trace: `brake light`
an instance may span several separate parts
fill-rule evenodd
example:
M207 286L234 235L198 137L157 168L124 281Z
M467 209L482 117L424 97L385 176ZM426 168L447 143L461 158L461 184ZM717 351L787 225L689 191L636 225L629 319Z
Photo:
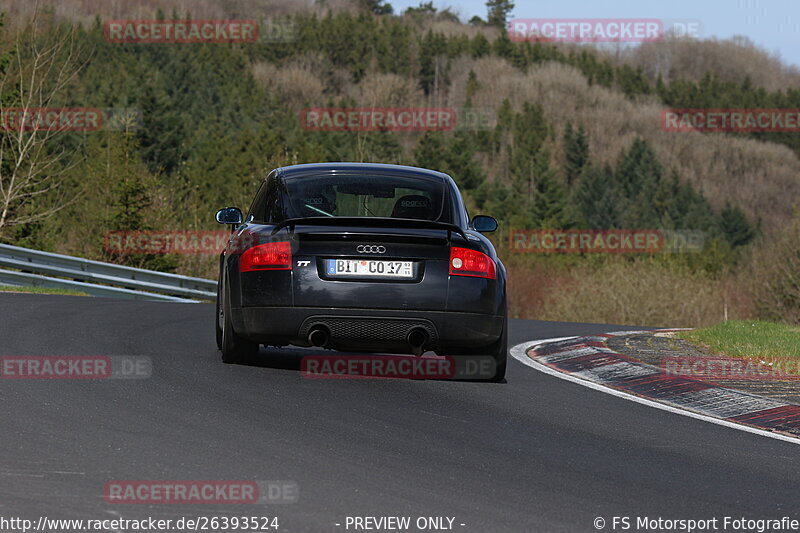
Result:
M240 272L256 271L261 270L290 270L292 259L291 248L289 242L272 242L255 246L247 250L241 255L239 265Z
M450 256L450 266L449 271L450 275L454 275L480 277L490 279L496 279L496 266L494 260L484 253L471 249L456 247L451 247Z

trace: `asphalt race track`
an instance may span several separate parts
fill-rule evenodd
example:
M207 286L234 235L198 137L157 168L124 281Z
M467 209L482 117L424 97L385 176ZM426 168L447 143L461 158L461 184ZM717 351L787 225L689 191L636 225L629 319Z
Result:
M281 532L343 532L346 516L455 516L455 531L592 531L595 517L707 518L729 516L752 518L797 517L797 481L800 477L797 446L646 407L537 372L510 358L506 384L395 380L310 380L298 374L300 349L263 352L261 366L222 365L213 339L214 306L39 295L0 294L0 355L138 355L152 358L153 377L141 380L0 380L0 516L63 518L126 518L230 515L279 516ZM300 502L286 505L114 505L103 500L103 485L110 480L295 480L300 486ZM511 324L510 345L534 339L605 332L631 327L515 320Z

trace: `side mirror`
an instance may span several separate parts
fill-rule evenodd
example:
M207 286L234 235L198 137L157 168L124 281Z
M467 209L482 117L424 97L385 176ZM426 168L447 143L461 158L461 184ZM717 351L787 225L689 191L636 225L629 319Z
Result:
M484 233L492 232L497 229L498 225L497 221L493 217L482 215L476 215L472 220L471 224L473 228L477 231Z
M243 222L243 216L241 210L235 207L229 207L221 209L217 212L215 217L217 222L221 224L229 224L238 225Z

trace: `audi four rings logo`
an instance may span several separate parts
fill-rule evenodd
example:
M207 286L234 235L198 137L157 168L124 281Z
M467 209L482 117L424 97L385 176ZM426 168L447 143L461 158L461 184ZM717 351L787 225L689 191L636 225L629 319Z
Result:
M386 252L385 246L381 245L359 245L356 249L358 253L381 253L381 254Z

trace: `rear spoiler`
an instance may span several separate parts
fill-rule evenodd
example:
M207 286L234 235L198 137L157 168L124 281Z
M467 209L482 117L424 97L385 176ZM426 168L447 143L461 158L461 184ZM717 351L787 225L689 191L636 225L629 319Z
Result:
M463 229L453 224L441 222L416 219L381 217L306 217L302 218L291 218L277 223L270 233L273 235L287 226L293 233L295 225L342 226L371 227L406 228L435 229L448 231L448 242L451 238L451 233L457 233L467 240L467 236Z

